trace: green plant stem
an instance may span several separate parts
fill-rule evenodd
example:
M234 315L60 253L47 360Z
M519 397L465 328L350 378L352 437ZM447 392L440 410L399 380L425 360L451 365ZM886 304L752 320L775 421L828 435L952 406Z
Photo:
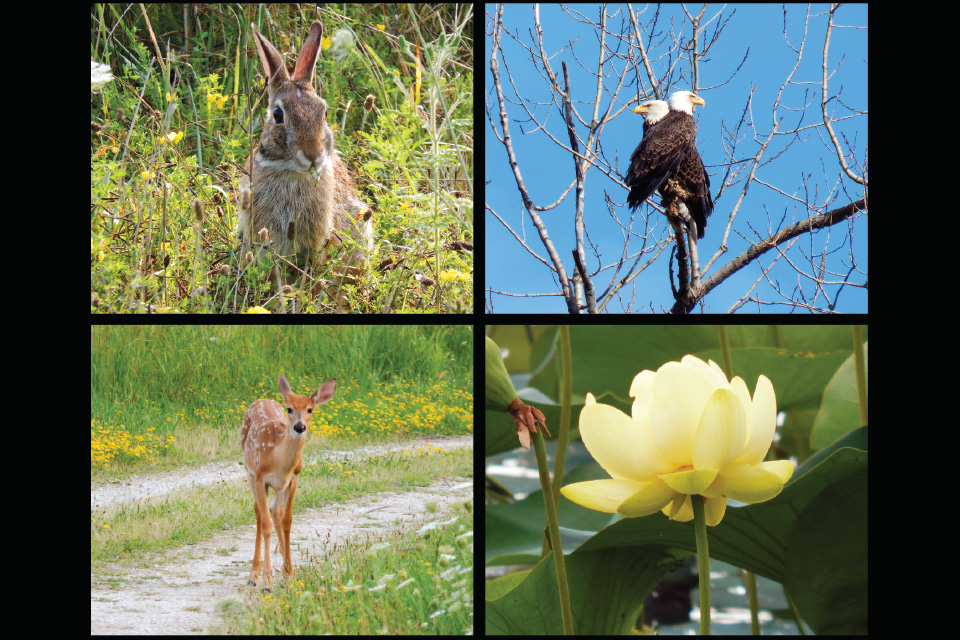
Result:
M550 538L557 577L563 626L565 635L573 635L572 615L563 555L559 532L559 528L555 503L553 499L548 465L543 436L540 429L536 433L532 434L547 517Z
M752 572L743 569L743 573L747 591L751 614L751 635L760 635L758 603L757 584L756 575Z
M700 635L710 635L710 589L709 552L704 509L704 497L694 494L691 498L694 514L694 521L698 560L700 607Z
M553 481L552 485L557 506L559 510L559 497L564 475L565 457L569 436L569 425L571 413L572 393L572 370L569 326L561 325L558 329L558 334L561 359L561 391L560 395L561 413L557 438Z
M863 347L863 342L862 327L859 325L853 325L854 348L855 362L858 392L858 397L860 413L860 426L864 426L868 425L867 399L867 389L865 355Z

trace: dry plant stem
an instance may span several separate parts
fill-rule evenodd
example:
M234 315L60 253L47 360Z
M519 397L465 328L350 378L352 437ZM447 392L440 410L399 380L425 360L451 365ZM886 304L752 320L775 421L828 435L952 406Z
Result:
M558 583L564 635L573 635L572 615L563 555L560 538L556 507L553 498L548 463L542 434L539 430L533 434L533 441L547 516L548 526Z

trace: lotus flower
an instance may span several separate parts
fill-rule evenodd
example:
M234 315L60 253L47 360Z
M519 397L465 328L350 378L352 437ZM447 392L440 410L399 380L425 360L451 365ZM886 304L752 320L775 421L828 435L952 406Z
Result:
M631 384L630 396L634 398L631 418L615 407L599 403L589 392L579 420L580 435L587 449L612 479L575 483L561 488L561 494L581 506L626 517L647 516L661 509L670 519L685 522L694 518L691 496L702 495L705 499L706 525L715 526L723 519L728 498L748 503L760 503L776 497L794 472L794 464L788 460L763 462L776 430L776 398L771 382L761 374L752 399L744 381L736 376L729 382L719 366L687 354L680 362L668 362L656 371L640 371Z

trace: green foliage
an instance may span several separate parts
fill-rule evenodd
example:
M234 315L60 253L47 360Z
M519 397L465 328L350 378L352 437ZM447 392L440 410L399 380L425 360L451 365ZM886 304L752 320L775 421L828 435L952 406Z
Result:
M860 428L850 327L778 326L729 327L734 370L752 392L761 373L772 380L783 420L774 458L792 457L802 462L780 495L764 503L728 508L721 524L709 529L710 556L783 583L803 618L816 633L866 633L868 428ZM631 616L657 581L659 562L696 551L693 524L672 521L662 514L626 519L585 509L561 498L559 514L570 585L582 590L577 633L586 625L596 634L625 632L616 614ZM632 401L627 392L635 374L690 354L720 362L716 327L620 327L607 329L571 327L574 417L569 437L576 438L576 420L587 392L630 414ZM537 563L529 575L513 576L509 587L488 588L487 619L495 621L494 633L558 634L560 616L555 586L546 585L554 563L540 557L543 532L542 496L537 491L516 504L487 506L486 564ZM539 325L532 335L518 327L497 327L492 337L518 359L507 358L508 371L535 371L528 385L550 398L559 398L556 327ZM510 423L488 410L487 455L517 447ZM595 462L564 471L564 484L609 477ZM555 436L560 432L560 403L533 402L520 388L520 398L542 410ZM632 595L614 594L607 584L612 581L636 590ZM529 603L538 594L534 616Z
M263 277L261 266L240 259L235 231L237 216L235 188L250 148L259 137L264 108L259 65L248 43L249 17L237 21L214 11L201 17L198 31L185 32L181 17L164 5L148 5L150 28L141 12L116 13L110 5L95 5L91 58L108 65L115 77L93 95L91 110L91 268L92 312L241 312L258 305L274 311L320 312L334 309L317 283L335 278L332 264L310 269L313 278L293 281L295 292L276 291L276 277ZM328 104L328 121L335 132L338 151L356 175L360 197L374 207L375 250L353 292L352 312L440 312L473 307L473 253L461 244L473 241L472 166L472 47L466 39L472 24L469 5L395 7L352 5L343 13L320 12L325 31L317 69L318 89ZM299 49L306 24L299 11L276 6L274 15L252 18L285 54ZM407 34L405 47L396 48L396 35ZM165 34L160 52L152 34ZM270 254L269 261L285 269L282 259ZM372 109L363 108L371 95Z

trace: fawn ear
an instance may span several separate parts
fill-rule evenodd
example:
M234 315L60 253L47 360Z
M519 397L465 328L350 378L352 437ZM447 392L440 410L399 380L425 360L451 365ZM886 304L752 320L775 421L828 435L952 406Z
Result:
M286 379L282 372L279 377L278 384L278 390L281 395L284 396L288 395L291 392L289 384Z
M334 395L336 390L337 380L335 377L326 382L311 396L311 400L317 405L323 404L329 401Z

